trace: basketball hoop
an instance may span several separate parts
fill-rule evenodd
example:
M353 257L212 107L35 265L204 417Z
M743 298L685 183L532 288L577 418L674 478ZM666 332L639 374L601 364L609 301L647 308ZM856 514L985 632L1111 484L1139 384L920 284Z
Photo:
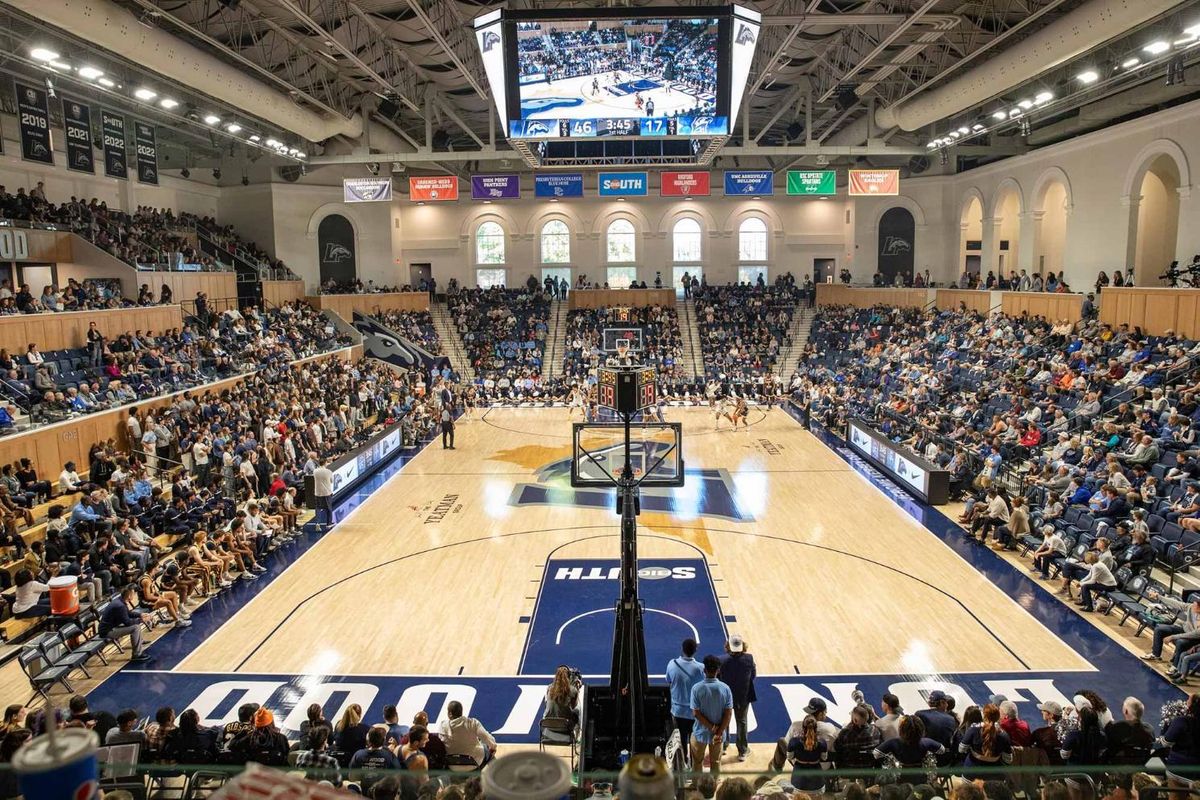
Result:
M630 347L630 342L626 339L619 339L615 342L616 348L616 356L623 361L628 355Z

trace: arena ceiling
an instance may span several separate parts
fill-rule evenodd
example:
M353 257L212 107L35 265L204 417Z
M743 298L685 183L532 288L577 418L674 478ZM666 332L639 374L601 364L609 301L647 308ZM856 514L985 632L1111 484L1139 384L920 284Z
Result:
M1178 42L1200 19L1197 0L767 0L746 3L763 14L764 25L750 73L746 110L720 155L779 168L808 160L870 159L874 163L926 164L946 147L929 143L965 125L972 135L947 143L961 164L1003 157L1193 96L1200 88L1195 67L1162 91L1172 53L1144 55L1138 71L1102 72L1094 86L1072 85L1083 60L1120 64L1152 38ZM229 70L240 72L321 125L288 125L288 111L247 95L243 104L215 68L170 79L170 89L182 102L169 143L205 157L250 146L244 132L254 127L304 151L311 162L384 160L390 155L413 166L465 169L473 162L514 156L499 131L470 24L477 15L499 7L522 9L613 4L513 0L503 3L440 0L0 0L0 45L8 54L0 64L17 75L41 68L23 55L36 43L50 38L77 59L97 59L134 83L169 75L173 54L151 46L137 56L120 55L89 27L106 8L137 20L125 33L171 37L181 50L196 48ZM1040 87L1053 86L1054 101L976 133L973 128ZM1062 42L1058 55L1053 46L1029 49L1072 20L1085 21L1094 42ZM243 137L203 128L207 112L243 120ZM998 81L995 69L1007 59L1034 71ZM1138 23L1104 30L1114 6L1131 13ZM1179 53L1185 70L1200 56L1200 46ZM1131 92L1145 98L1140 105L1112 100Z

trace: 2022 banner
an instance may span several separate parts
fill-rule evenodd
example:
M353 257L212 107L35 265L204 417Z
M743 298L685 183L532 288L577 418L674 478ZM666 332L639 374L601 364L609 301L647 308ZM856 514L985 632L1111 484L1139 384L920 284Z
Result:
M123 179L128 179L125 127L125 119L121 116L102 109L102 143L104 155L104 172L107 177Z
M71 170L93 174L95 170L90 111L90 106L72 99L64 97L62 101L62 109L66 138L67 168Z
M159 181L157 155L156 131L153 125L135 119L135 139L138 182L147 184L158 185Z
M53 164L53 150L50 129L47 92L43 89L13 82L18 106L18 117L23 159L48 165Z

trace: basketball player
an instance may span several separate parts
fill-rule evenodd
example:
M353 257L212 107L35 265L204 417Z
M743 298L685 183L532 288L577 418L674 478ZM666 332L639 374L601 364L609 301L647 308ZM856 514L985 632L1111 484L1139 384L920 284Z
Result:
M471 420L473 416L473 412L477 402L476 389L472 384L464 391L462 396L463 404L463 412L460 418L460 422L466 422Z
M767 372L764 376L762 388L762 393L768 409L769 411L773 406L777 389L776 388L773 373Z
M732 404L728 397L722 397L712 405L715 421L715 426L714 430L720 430L720 422L723 417L732 421Z
M594 76L592 86L592 94L595 96L599 94L599 89L598 76Z
M568 401L569 407L569 418L574 418L576 411L585 416L585 398L582 389L576 385L571 388Z
M715 380L710 379L705 386L705 395L707 399L710 410L716 413L719 386Z
M734 405L730 419L733 425L734 432L737 430L739 419L744 427L748 429L748 405L744 397L738 397Z

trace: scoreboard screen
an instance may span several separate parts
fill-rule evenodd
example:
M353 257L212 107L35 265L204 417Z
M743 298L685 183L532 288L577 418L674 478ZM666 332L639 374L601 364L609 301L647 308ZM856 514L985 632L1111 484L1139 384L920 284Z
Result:
M598 374L597 393L597 402L600 407L612 410L616 408L617 372L613 370L601 369Z
M658 401L656 388L655 373L653 369L640 370L637 374L637 407L639 411L656 406Z

